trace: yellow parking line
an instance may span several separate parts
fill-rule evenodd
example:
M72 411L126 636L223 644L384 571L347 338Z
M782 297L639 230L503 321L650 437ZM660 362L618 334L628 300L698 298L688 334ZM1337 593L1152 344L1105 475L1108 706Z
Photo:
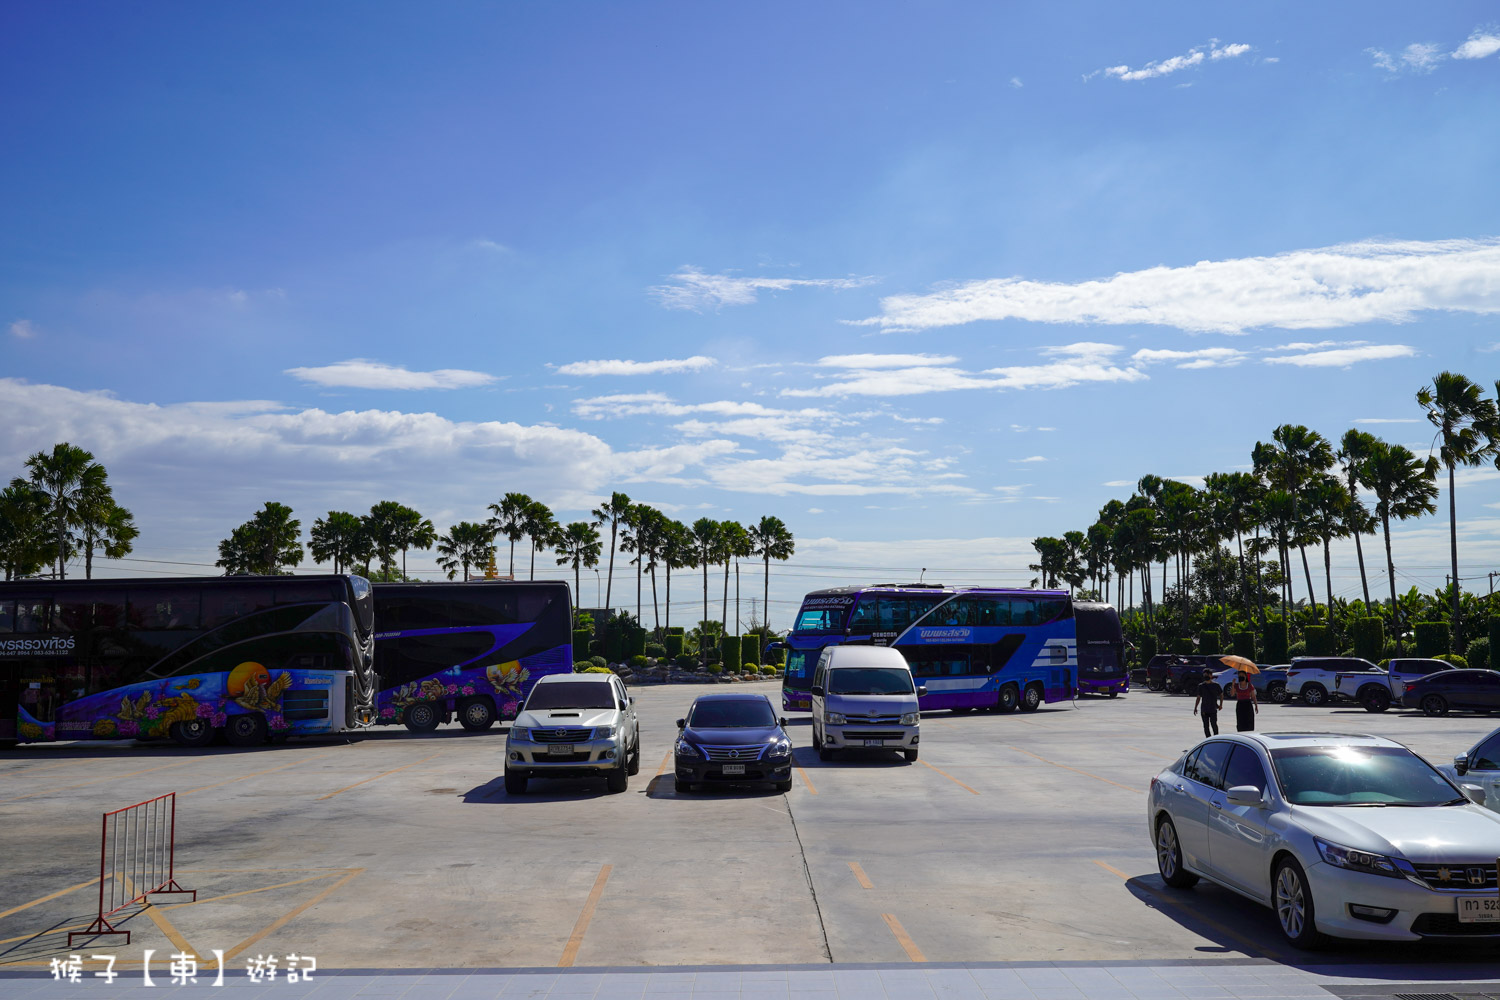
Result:
M875 888L872 883L860 865L857 862L851 861L847 864L860 884L866 890Z
M201 762L212 758L201 757L191 760L183 761L147 768L112 776L94 779L69 785L59 786L45 790L12 797L3 801L11 802L41 795L48 795L59 791L83 787L103 782L115 781L122 778Z
M797 766L796 769L811 795L818 795L816 788L806 772L801 766Z
M0 919L31 907L55 899L91 885L97 885L99 881L98 877L94 877L73 886L39 898L4 911L0 911Z
M145 913L180 952L190 955L196 960L201 961L201 957L180 932L161 912L157 906L147 904L144 908Z
M972 794L979 795L979 792L965 783L942 770L934 766L924 759L920 759L920 762L944 777L953 782Z
M415 766L440 754L434 753L411 763L386 771L318 797L318 801L324 800L383 777Z
M1127 745L1127 749L1146 755L1174 761L1175 757L1162 754Z
M656 773L655 777L660 777L664 772L668 764L672 758L672 752L669 750L663 759Z
M1131 877L1119 869L1112 866L1101 860L1095 859L1092 862L1124 880L1127 880Z
M927 961L924 955L893 914L883 913L882 918L892 932L910 960L914 962L922 963Z
M583 939L612 870L612 865L604 864L602 866L558 963L558 967L571 967L575 960Z
M1011 745L1011 749L1019 751L1047 764L1071 771L1078 774L1136 793L1142 791L1142 789L1126 785L1067 765L1052 761L1019 747Z
M198 906L205 903L228 899L250 894L254 894L335 877L342 873L347 874L350 869L341 869L333 871L322 873L305 878L261 887L254 889L238 891L212 897L205 897L189 902L173 904L167 904L158 908L166 910L174 910L186 907Z
M321 901L363 872L365 868L360 868L351 871L337 882L312 898L238 944L224 954L224 962L231 961L251 946Z

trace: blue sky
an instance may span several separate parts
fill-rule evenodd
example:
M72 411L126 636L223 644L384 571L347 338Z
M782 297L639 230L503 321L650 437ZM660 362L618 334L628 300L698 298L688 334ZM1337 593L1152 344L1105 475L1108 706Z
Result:
M290 503L305 519L390 498L416 505L443 528L514 488L547 500L573 520L613 487L686 518L783 516L803 543L781 593L934 567L952 578L1025 581L1028 539L1088 525L1098 507L1145 472L1188 477L1247 464L1251 445L1286 420L1337 435L1358 420L1414 420L1414 390L1444 368L1492 383L1499 340L1500 12L1491 4L1250 5L1114 4L150 5L11 4L0 15L0 188L7 192L0 218L0 465L14 475L25 455L64 437L94 449L144 528L137 557L212 563L215 543L267 498ZM1499 474L1481 469L1462 488L1465 576L1500 562ZM1434 517L1404 533L1398 554L1417 583L1441 582L1443 523ZM1366 428L1413 446L1428 444L1426 425L1394 422Z

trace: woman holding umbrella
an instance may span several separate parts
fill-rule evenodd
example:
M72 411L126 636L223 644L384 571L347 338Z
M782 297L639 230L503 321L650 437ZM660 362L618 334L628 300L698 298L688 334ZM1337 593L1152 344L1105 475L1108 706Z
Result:
M1259 672L1259 668L1252 662L1245 658L1237 656L1225 656L1220 659L1227 666L1236 670L1236 678L1230 688L1230 695L1236 702L1236 727L1239 732L1255 731L1255 717L1258 712L1258 702L1255 688L1249 676Z

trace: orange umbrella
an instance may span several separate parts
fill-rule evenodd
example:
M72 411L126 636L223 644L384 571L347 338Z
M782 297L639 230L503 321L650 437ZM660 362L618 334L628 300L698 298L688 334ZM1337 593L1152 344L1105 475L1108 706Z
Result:
M1227 667L1252 675L1260 672L1259 667L1251 661L1243 657L1235 655L1220 656L1220 661Z

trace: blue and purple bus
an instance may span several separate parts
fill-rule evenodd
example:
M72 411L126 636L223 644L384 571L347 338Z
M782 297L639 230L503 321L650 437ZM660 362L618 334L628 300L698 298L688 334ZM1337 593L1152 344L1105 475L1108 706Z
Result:
M928 691L920 700L921 709L1033 711L1045 703L1069 700L1076 694L1078 663L1073 604L1066 591L943 586L935 584L884 584L866 587L834 588L807 593L785 644L784 708L790 711L810 711L811 674L822 649L829 644L859 642L893 646L903 653L919 683Z
M1129 690L1129 679L1126 667L1125 640L1117 609L1107 603L1075 601L1073 605L1077 636L1078 684L1079 694L1116 696Z
M376 628L374 662L379 681L376 717L379 724L404 724L412 732L428 732L455 717L466 730L487 730L499 719L512 719L540 676L573 670L570 587L564 582L477 581L374 584Z

